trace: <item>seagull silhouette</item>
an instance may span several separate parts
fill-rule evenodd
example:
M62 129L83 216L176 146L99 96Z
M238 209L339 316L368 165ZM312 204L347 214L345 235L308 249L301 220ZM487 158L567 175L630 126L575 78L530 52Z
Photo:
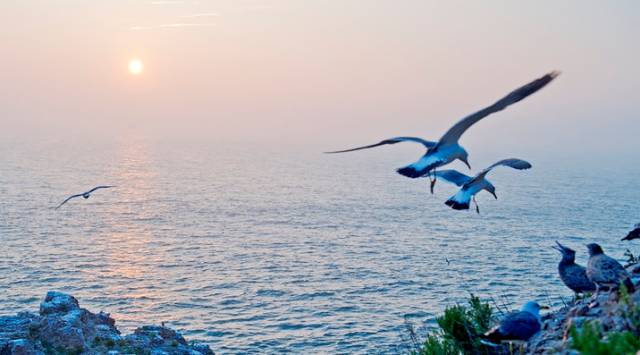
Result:
M82 197L85 199L89 198L93 192L99 189L103 189L116 187L117 186L105 185L100 185L102 186L97 186L90 190L79 194L71 195L56 207L54 209L58 209L63 205L73 198Z
M465 131L477 122L493 113L498 112L515 103L520 101L544 87L561 73L557 71L553 71L513 91L493 104L460 120L453 126L436 142L414 137L398 137L384 140L378 143L344 150L324 152L330 154L348 152L402 142L416 142L422 144L428 151L416 162L404 167L397 169L397 173L410 178L418 178L427 174L431 180L431 190L432 194L437 177L432 171L453 161L459 159L471 169L468 159L468 153L458 142Z
M500 166L507 166L515 169L522 170L532 168L531 164L523 160L514 158L510 158L499 161L493 164L479 173L474 177L470 177L455 170L443 170L435 172L434 174L446 181L461 187L458 193L457 193L446 201L445 204L457 210L469 209L471 199L475 204L477 213L479 213L479 207L474 196L480 191L485 190L489 192L497 199L496 190L494 185L490 181L486 179L486 175L494 168Z

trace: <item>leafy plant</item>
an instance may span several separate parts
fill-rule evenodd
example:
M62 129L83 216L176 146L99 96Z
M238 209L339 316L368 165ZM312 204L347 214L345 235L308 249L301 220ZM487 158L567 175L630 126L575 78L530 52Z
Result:
M579 331L574 325L570 330L571 336L571 347L584 355L594 355L625 354L634 355L640 348L640 340L632 333L628 331L622 332L616 332L608 333L605 338L599 324L595 322L588 322L583 325Z
M422 355L448 355L488 353L488 349L480 341L478 336L488 330L491 324L493 317L493 308L487 303L483 302L477 297L472 294L467 305L457 305L446 308L443 315L436 320L440 330L428 334L420 350L414 353Z

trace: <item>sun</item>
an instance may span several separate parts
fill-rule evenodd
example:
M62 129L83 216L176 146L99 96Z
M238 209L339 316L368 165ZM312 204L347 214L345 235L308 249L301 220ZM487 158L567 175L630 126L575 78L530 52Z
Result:
M142 73L144 66L141 60L137 59L133 59L129 61L128 68L130 73L134 75L138 75Z

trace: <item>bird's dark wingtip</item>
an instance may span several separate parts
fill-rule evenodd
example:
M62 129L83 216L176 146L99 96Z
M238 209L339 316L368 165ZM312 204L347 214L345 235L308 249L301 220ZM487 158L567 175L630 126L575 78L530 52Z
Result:
M418 178L424 175L423 173L410 166L406 167L400 168L395 171L401 175L411 178Z

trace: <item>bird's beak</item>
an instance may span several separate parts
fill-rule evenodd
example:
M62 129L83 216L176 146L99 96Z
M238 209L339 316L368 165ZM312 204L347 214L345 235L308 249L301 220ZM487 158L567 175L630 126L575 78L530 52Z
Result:
M497 195L495 192L491 192L491 193L497 201L498 198Z
M544 305L540 305L540 309L544 310L548 310L551 308L548 306Z
M556 246L557 245L552 246L552 248L564 254L564 246L563 246L557 241L554 242L558 245Z
M471 171L471 167L467 159L463 159L465 160L462 160Z

